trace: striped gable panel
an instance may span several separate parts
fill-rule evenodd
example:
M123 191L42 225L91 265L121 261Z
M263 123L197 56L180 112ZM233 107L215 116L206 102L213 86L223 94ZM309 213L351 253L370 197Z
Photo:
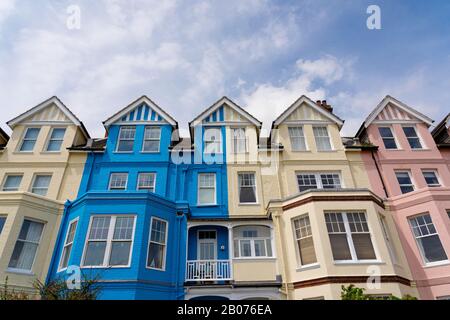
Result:
M224 111L224 106L222 106L220 107L206 117L203 121L203 123L217 122L221 122L225 120Z
M287 119L289 121L313 120L316 121L325 121L329 120L329 119L311 107L304 103L291 113Z
M51 121L60 122L65 122L70 121L70 120L59 107L54 104L51 104L51 105L36 113L31 116L27 120L31 121L32 122Z
M376 118L376 120L380 121L399 120L417 120L417 119L406 112L390 104L387 104L385 108L380 112Z
M147 105L147 104L144 103L129 112L121 118L122 123L123 122L146 122L157 121L159 122L164 121L164 118L160 115L154 110Z

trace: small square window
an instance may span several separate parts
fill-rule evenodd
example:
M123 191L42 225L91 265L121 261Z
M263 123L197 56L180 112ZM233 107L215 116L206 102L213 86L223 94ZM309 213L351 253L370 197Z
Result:
M393 149L397 149L397 145L394 136L390 127L378 127L380 135L382 138L385 148L386 149L392 150Z
M401 190L403 194L408 193L414 191L414 186L411 179L410 174L408 171L403 171L401 172L396 172L396 176Z
M425 170L422 172L425 180L429 188L430 187L439 187L441 186L438 179L436 171L432 170Z
M138 179L138 184L137 189L140 190L147 190L151 192L154 192L155 190L155 173L140 173Z
M46 196L47 194L51 179L51 175L36 175L34 179L34 181L31 190L32 193L37 194L42 196Z
M112 173L110 177L110 182L109 189L112 190L125 190L127 185L128 175L127 173Z
M46 151L51 152L56 152L60 151L63 142L66 129L64 128L53 128L48 142L47 145Z
M27 128L26 132L23 138L20 149L21 152L32 152L36 143L40 130L40 128Z
M416 131L415 127L409 126L404 126L403 129L405 135L412 150L413 149L422 149L422 145Z

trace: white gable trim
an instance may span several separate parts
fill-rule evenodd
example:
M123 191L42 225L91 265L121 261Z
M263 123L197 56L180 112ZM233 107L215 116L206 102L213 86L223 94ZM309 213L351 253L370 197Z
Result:
M340 119L331 113L326 111L309 98L303 95L297 100L277 118L274 122L274 126L277 126L284 122L288 116L289 117L298 107L300 107L302 103L305 103L316 111L329 119L335 123L341 128L343 126L344 122L344 121Z
M367 118L365 121L365 127L367 128L370 124L374 123L375 120L382 110L390 103L396 107L400 109L425 123L429 126L432 126L433 120L403 103L396 99L388 95L383 99Z
M82 126L80 122L64 104L56 97L51 97L53 98L48 99L40 104L22 114L15 118L7 122L12 130L17 124L21 123L26 119L39 112L49 106L55 104L70 120L74 124L78 126Z
M168 114L164 111L150 99L145 96L143 96L114 115L105 121L103 122L105 127L107 128L114 123L118 122L122 117L130 112L139 106L144 103L150 107L157 113L166 121L173 126L177 126L177 122Z
M192 127L202 123L202 121L218 109L223 105L226 105L238 113L243 117L256 126L261 128L262 123L228 98L227 97L223 97L215 103L190 122L190 126ZM218 122L213 122L216 123Z

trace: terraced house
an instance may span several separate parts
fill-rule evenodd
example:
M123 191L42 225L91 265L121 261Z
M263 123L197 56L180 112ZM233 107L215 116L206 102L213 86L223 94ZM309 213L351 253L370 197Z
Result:
M450 294L450 223L448 212L450 205L450 176L447 147L448 119L444 120L433 132L436 142L428 129L434 123L430 118L392 97L386 96L367 118L356 135L361 141L375 145L377 148L363 155L366 168L369 174L372 191L385 199L385 205L394 218L408 262L412 272L413 279L422 299L448 299Z
M376 274L381 285L367 288L366 293L376 295L392 295L416 294L416 290L410 286L411 275L400 247L399 240L390 213L385 211L383 200L369 189L370 185L361 155L361 151L366 148L356 140L343 138L338 134L344 122L333 113L333 109L324 101L314 102L303 95L273 122L270 140L271 145L276 145L279 153L278 188L278 196L271 199L267 208L273 219L275 227L280 268L283 281L283 294L286 299L339 299L342 285L354 284L365 288L369 277Z
M2 129L0 136L0 280L3 285L8 277L8 284L13 290L33 293L33 283L35 279L45 282L66 199L75 199L87 157L84 152L76 153L66 149L72 145L85 143L90 137L83 125L71 111L56 97L53 97L8 122L12 132L10 139Z

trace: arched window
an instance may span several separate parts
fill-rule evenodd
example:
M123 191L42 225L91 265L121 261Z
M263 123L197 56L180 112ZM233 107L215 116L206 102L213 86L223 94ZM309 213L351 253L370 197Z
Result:
M239 226L234 228L233 237L234 235L234 258L268 257L272 257L271 231L269 227L265 226L255 226Z

